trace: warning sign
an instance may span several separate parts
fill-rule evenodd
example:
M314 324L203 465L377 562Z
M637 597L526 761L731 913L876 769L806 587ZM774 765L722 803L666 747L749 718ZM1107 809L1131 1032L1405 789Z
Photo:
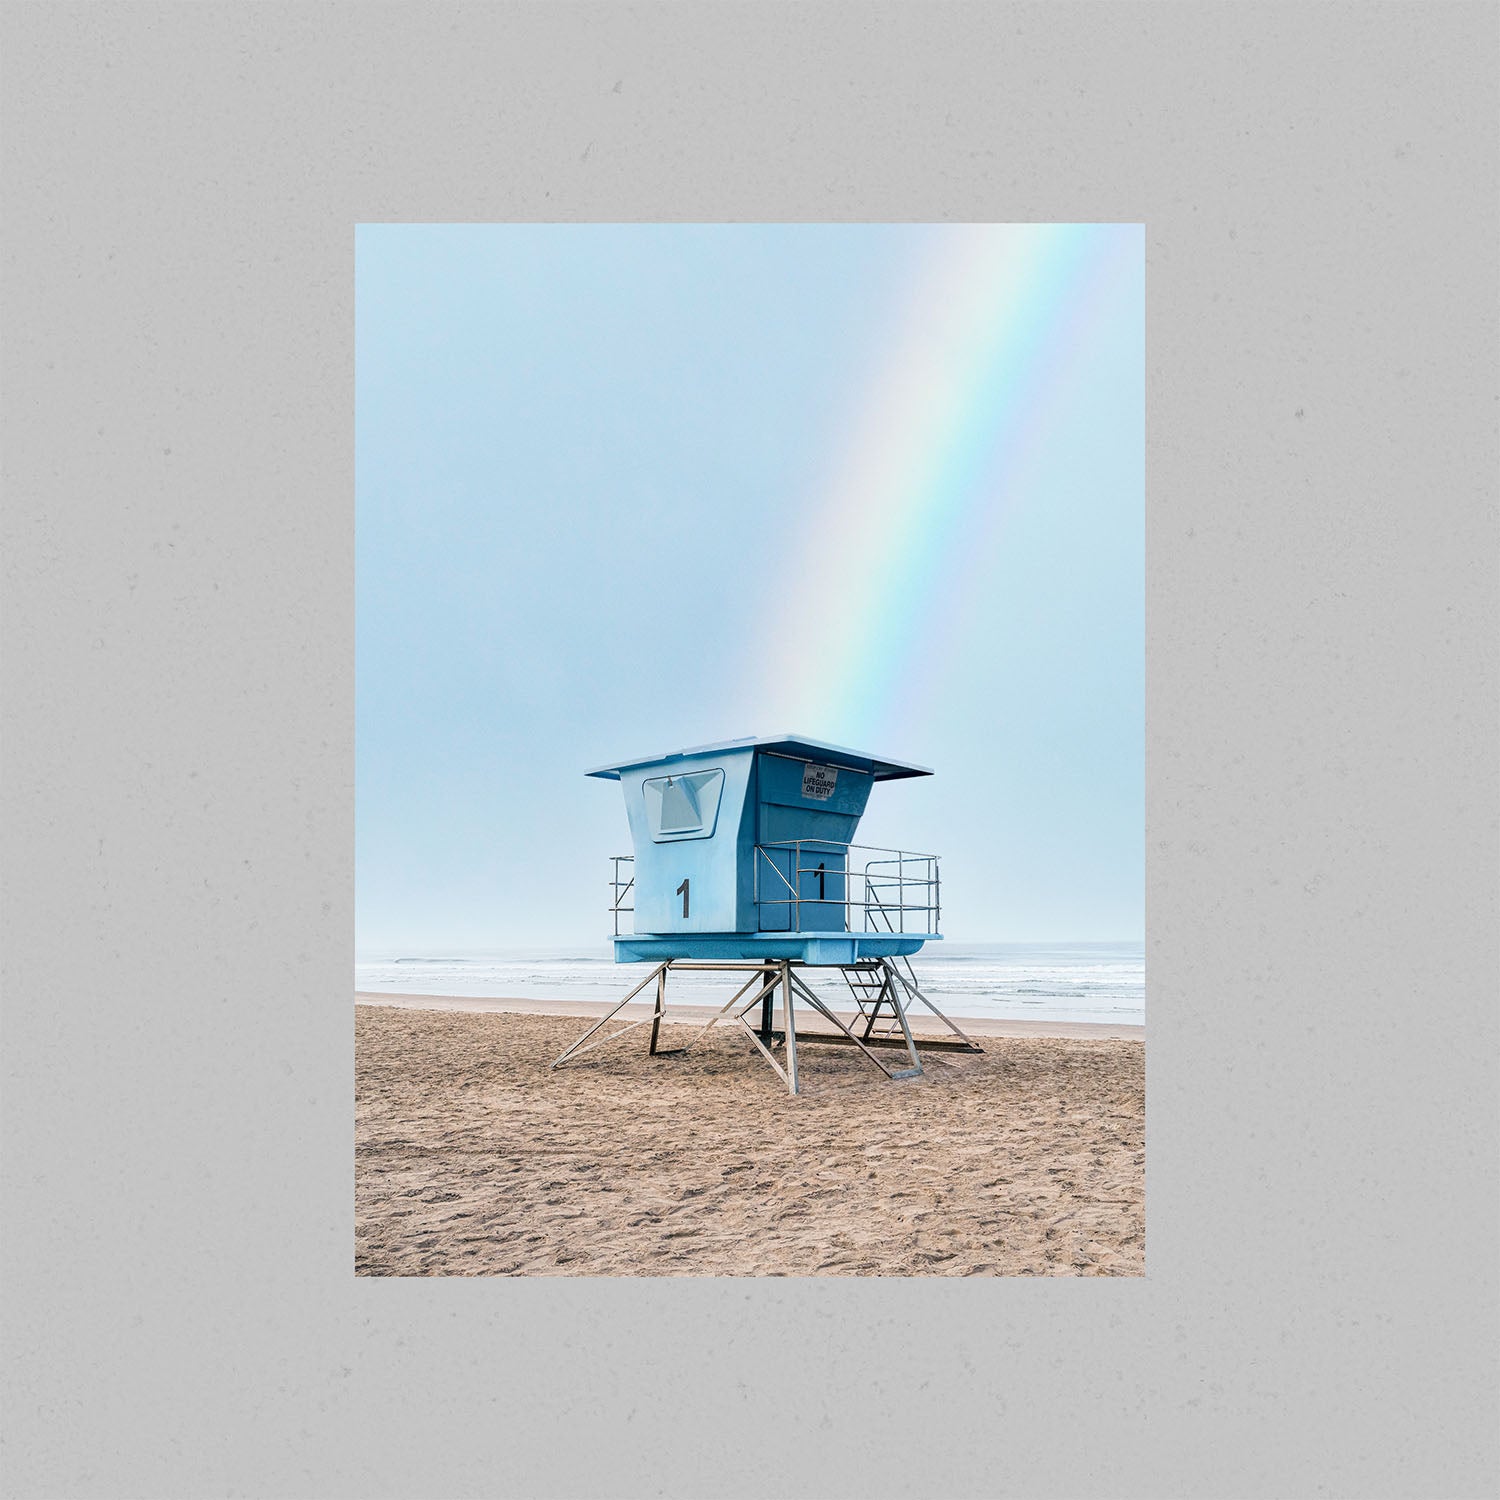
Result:
M817 800L828 800L835 791L838 773L836 768L809 764L805 764L802 782L802 797Z

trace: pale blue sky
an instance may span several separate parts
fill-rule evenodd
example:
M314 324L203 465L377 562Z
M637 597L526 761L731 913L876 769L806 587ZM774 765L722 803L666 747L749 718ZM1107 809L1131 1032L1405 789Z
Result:
M951 942L1139 939L1143 933L1143 247L1140 226L990 232L931 226L362 226L357 233L357 943L367 954L601 944L606 931L606 856L630 848L619 787L581 774L598 762L743 735L799 732L934 766L934 779L877 786L859 838L943 855L944 928ZM962 326L997 308L994 339L927 332L950 314Z

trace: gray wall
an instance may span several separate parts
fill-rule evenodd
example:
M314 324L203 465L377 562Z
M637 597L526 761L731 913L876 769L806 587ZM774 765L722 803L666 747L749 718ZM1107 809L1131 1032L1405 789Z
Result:
M1465 1496L1495 1493L1496 1139L1495 10L1490 5L825 5L28 5L4 11L4 761L4 1488L14 1496ZM1144 220L1149 261L1149 1276L1132 1282L357 1282L351 1272L352 226L360 220L628 219Z

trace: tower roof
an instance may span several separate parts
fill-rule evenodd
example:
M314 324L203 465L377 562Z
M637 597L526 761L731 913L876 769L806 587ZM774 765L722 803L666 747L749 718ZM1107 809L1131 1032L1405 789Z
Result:
M720 752L754 749L869 773L878 781L932 775L931 768L882 758L860 751L790 734L722 741L664 754L639 756L587 770L587 776L618 780L622 771L675 763L687 759Z

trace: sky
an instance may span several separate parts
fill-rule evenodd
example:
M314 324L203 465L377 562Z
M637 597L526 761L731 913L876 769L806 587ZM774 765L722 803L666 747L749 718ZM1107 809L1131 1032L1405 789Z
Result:
M795 733L933 767L935 777L877 785L856 839L940 856L948 942L1139 941L1143 935L1144 240L1140 225L365 225L356 237L356 949L365 956L554 948L598 952L608 935L608 856L631 848L619 784L583 777L589 766L736 737Z

